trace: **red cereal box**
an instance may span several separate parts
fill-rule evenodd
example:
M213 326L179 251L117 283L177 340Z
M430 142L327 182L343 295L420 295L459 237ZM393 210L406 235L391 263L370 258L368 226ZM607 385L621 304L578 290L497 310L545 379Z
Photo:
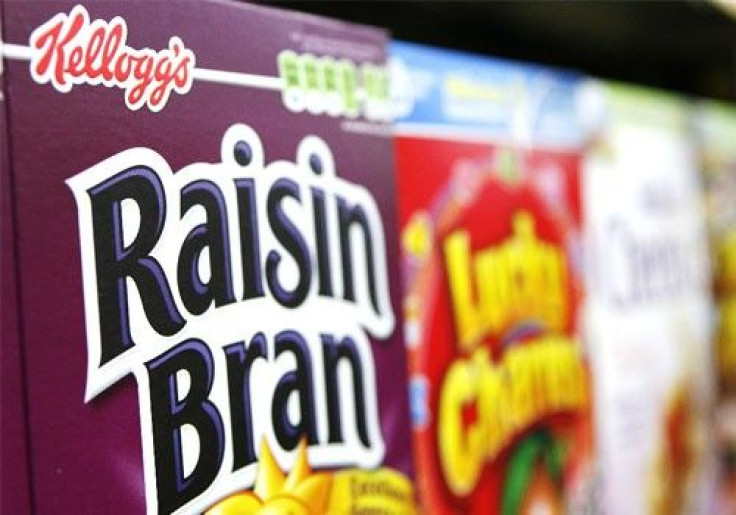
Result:
M418 487L423 509L430 513L529 513L543 506L547 513L577 512L590 504L593 482L589 369L579 335L579 308L583 293L580 260L580 199L579 192L580 138L574 121L576 77L543 69L396 42L392 48L397 107L403 115L397 126L396 152L405 291L404 304L406 340L409 349L410 383Z

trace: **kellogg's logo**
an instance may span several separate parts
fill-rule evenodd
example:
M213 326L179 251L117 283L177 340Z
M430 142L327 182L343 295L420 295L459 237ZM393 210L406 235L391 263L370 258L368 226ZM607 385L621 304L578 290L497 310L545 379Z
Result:
M34 81L40 84L50 84L60 93L68 93L76 84L99 85L124 89L126 107L135 111L145 105L153 112L162 111L172 92L187 94L195 79L232 86L261 89L279 92L285 108L291 112L354 119L362 116L369 122L387 122L392 119L394 111L388 68L380 63L365 61L358 62L345 58L337 59L329 55L317 56L310 53L298 53L292 49L284 49L276 56L278 71L276 76L261 75L240 71L196 68L195 55L177 36L171 36L167 48L157 51L149 48L133 49L126 44L128 32L127 24L120 15L108 22L100 19L92 21L85 7L77 4L69 14L59 13L31 33L28 46L4 43L0 47L3 58L30 60L30 72Z
M179 37L171 36L167 49L156 51L149 48L135 49L126 45L128 31L125 20L118 16L107 22L99 19L92 22L85 7L77 5L67 14L59 13L34 31L30 36L31 58L31 74L34 80L41 84L50 83L58 92L68 93L74 85L87 84L122 88L125 92L125 102L129 109L138 110L145 104L151 111L158 112L165 106L172 91L185 95L192 87L195 57L192 51L186 47Z

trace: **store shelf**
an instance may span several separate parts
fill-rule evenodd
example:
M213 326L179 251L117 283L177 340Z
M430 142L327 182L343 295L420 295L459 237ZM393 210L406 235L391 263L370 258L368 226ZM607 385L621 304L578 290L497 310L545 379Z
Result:
M387 27L395 38L521 60L577 69L600 77L638 83L697 95L736 101L736 20L711 3L682 1L670 2L422 2L400 1L396 2L271 2L275 5L351 21Z

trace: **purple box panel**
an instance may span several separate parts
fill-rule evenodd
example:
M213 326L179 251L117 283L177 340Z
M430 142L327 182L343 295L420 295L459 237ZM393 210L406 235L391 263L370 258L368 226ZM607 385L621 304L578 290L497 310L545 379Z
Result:
M0 228L0 272L2 276L2 292L0 300L0 446L2 455L0 459L0 513L25 513L30 511L30 496L24 401L24 381L21 354L17 298L18 292L17 287L12 200L7 147L7 127L5 115L6 106L4 92L4 78L0 72Z
M8 122L25 368L33 491L36 513L151 512L202 511L221 501L250 506L297 502L314 510L411 506L413 493L399 280L391 144L386 123L385 34L378 30L252 6L214 2L91 2L82 7L70 2L6 2L4 31ZM365 482L364 495L346 487Z

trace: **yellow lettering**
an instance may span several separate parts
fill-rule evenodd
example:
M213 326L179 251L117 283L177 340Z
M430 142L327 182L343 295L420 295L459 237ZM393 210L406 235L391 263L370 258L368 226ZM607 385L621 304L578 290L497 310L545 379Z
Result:
M472 279L470 275L470 239L466 232L455 232L445 240L444 249L451 296L455 316L457 336L460 348L464 350L471 350L477 340L482 334L482 326L480 325L475 303L473 299L473 290Z
M467 404L478 401L478 393L480 382L480 377L472 362L456 361L448 370L440 397L438 417L438 432L440 461L444 475L451 490L458 495L465 495L471 491L477 482L484 460L484 448L486 444L485 428L479 422L466 429L463 422L463 409Z
M486 334L497 335L523 320L536 320L544 324L549 331L560 331L564 329L567 316L567 280L564 254L557 248L541 241L536 236L533 218L527 212L521 211L514 216L512 223L513 234L507 241L497 246L484 249L472 256L470 238L466 231L457 231L446 237L443 248L456 327L456 335L461 351L470 352Z
M480 346L468 359L459 359L450 366L443 382L438 417L438 434L439 454L443 473L449 488L455 495L462 496L471 492L476 485L485 462L493 460L520 432L551 414L566 411L578 411L586 408L588 400L588 380L584 362L575 340L560 336L547 336L512 347L497 364L492 363L488 349ZM474 403L477 410L477 419L468 424L463 421L463 409Z

